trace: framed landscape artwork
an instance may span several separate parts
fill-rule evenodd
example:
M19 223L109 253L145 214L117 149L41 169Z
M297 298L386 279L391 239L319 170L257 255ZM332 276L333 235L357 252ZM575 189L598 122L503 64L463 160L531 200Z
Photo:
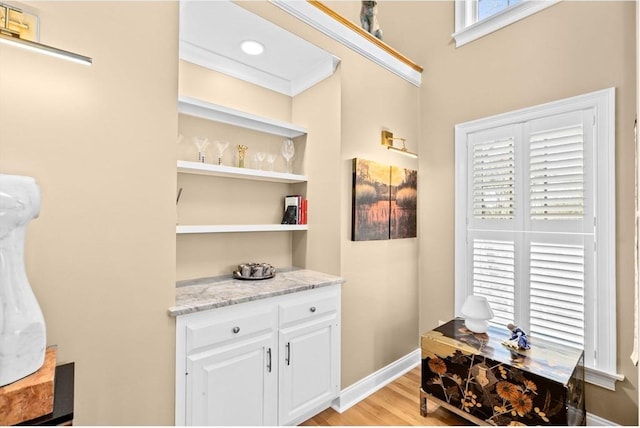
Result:
M353 158L352 221L352 241L359 241L395 239L417 237L417 171L378 163L362 159Z

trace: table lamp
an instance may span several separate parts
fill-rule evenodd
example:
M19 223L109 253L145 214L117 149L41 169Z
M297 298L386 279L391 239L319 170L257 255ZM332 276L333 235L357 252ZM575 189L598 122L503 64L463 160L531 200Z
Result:
M488 329L490 319L494 317L494 314L486 298L481 296L471 295L468 296L461 309L461 313L464 315L466 328L475 333L485 333Z

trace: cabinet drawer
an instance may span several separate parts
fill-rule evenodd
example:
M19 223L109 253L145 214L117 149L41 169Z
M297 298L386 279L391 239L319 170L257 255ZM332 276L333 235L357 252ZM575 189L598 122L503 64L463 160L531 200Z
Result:
M301 321L325 314L338 311L340 305L339 294L332 292L325 292L307 296L301 296L297 299L281 303L279 306L279 314L280 326L290 323Z
M186 347L187 353L195 349L212 345L231 340L248 337L249 336L275 330L275 318L273 309L269 308L265 308L257 312L249 315L245 314L241 316L237 314L220 314L216 317L212 312L210 319L204 320L200 322L189 323L186 327Z

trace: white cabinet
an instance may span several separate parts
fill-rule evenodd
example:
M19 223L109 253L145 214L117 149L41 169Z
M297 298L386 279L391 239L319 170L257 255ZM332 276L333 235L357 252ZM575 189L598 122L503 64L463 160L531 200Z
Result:
M177 317L177 330L176 425L295 425L328 408L339 393L340 359L340 285L335 285L184 315Z
M253 307L251 311L237 310L241 307L229 307L216 313L202 312L178 318L178 342L182 352L179 363L184 364L181 379L185 385L185 402L184 423L188 425L271 425L277 424L277 412L273 410L277 402L277 371L273 369L277 359L277 334L276 311L272 306Z
M184 344L186 395L185 424L190 425L274 425L277 421L277 414L274 410L278 389L277 373L274 368L278 343L277 336L276 311L269 307L256 308L250 312L238 311L233 307L214 315L204 312L193 314L185 324L178 319L178 325L184 335L179 341Z
M277 396L277 378L270 367L275 350L274 335L270 334L237 342L227 347L215 347L187 357L187 390L189 394L187 398L188 411L186 424L203 426L218 425L226 426L233 425L253 426L262 425L275 425L277 421L277 414L274 410Z
M296 425L327 407L325 403L336 397L339 392L339 354L334 351L340 347L339 316L339 307L334 296L330 294L324 295L300 295L296 300L284 302L279 305L279 348L282 355L279 374L280 382L279 406L280 424L285 425Z

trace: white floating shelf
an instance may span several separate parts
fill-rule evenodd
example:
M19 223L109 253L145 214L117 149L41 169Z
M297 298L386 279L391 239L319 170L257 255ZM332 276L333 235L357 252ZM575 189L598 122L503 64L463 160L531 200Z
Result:
M272 171L268 171L245 168L241 168L188 161L177 160L177 171L180 173L186 173L231 178L262 181L284 183L300 183L308 181L306 176L297 174L291 174Z
M289 123L276 120L255 115L223 106L184 96L178 96L178 112L187 115L228 124L284 137L291 138L299 137L307 133L306 129Z
M176 234L194 234L217 233L244 232L271 232L294 231L303 231L308 229L307 225L268 224L267 224L260 225L188 225L176 226Z

